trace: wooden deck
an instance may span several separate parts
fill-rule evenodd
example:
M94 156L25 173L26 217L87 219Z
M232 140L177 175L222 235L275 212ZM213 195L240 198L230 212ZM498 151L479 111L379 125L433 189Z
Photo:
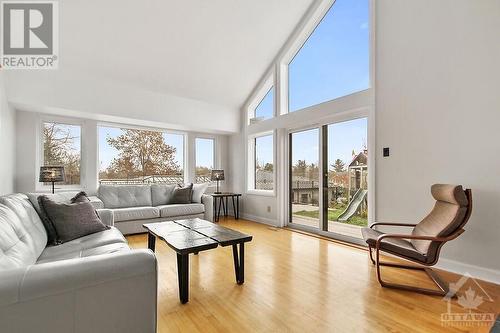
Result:
M245 220L226 219L222 221L222 225L253 235L253 241L247 244L245 256L245 285L236 285L231 247L208 250L190 258L190 302L184 305L179 302L175 253L162 242L157 242L157 256L159 264L158 332L398 332L489 332L489 327L442 327L441 314L448 311L447 302L437 297L381 288L376 280L375 271L365 250L324 239L285 229L278 229ZM406 281L424 286L433 287L423 273L386 268L383 273L388 280L397 282ZM500 310L500 286L480 281L480 284L493 300L481 303L477 312L498 314ZM147 248L147 235L127 236L130 246L137 248ZM444 272L442 276L446 281L455 282L460 276ZM454 301L449 309L455 313L465 312L463 308Z

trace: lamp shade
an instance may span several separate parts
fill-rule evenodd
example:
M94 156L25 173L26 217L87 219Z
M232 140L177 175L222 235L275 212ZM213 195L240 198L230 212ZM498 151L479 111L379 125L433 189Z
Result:
M65 179L64 167L62 166L41 166L40 169L39 182L63 182Z
M211 180L214 181L220 180L224 180L224 170L212 170L211 173Z

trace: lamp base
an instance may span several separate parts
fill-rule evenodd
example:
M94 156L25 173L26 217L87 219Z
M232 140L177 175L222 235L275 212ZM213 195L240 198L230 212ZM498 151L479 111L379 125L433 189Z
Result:
M216 191L212 193L216 194L222 194L222 192L218 191Z

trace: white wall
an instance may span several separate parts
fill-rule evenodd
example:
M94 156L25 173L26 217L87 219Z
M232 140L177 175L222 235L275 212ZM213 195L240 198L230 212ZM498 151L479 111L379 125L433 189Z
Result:
M473 214L464 234L444 247L440 267L461 273L468 272L482 278L500 283L500 261L497 254L500 235L500 136L498 128L500 121L500 95L499 91L500 65L500 2L496 0L471 1L467 0L410 1L376 0L375 96L376 188L375 220L380 221L418 222L431 208L433 200L430 194L430 185L434 183L452 183L461 184L472 189L474 201ZM265 222L270 220L279 225L276 207L281 198L246 196L243 201L243 215L254 216L257 221ZM234 190L244 190L246 133L244 124L241 133L231 137L231 168L240 170L233 176ZM269 121L273 129L293 126L286 115ZM391 157L382 158L382 147L391 147ZM268 129L265 122L258 125L258 130ZM272 213L265 211L268 205L272 205Z
M14 183L15 147L15 137L14 133L15 121L15 112L8 103L5 92L5 80L4 73L0 71L0 154L2 161L0 164L0 195L11 193L14 189Z
M33 192L37 190L39 169L38 158L40 154L40 139L39 135L42 118L51 121L67 121L79 123L82 127L82 164L82 184L78 188L86 191L90 194L95 194L97 187L98 167L98 139L97 127L99 122L93 119L83 118L73 118L50 115L33 112L17 111L16 116L15 130L16 134L16 151L21 153L16 154L15 187L15 192ZM215 165L218 168L228 169L228 136L224 135L186 131L185 159L186 167L190 169L194 170L195 159L194 140L195 136L212 137L215 139L216 148ZM186 182L192 182L194 179L194 172L189 172ZM160 125L155 128L162 128Z
M432 201L429 192L429 185L437 182L462 184L472 189L474 204L473 214L464 234L458 239L445 246L442 255L446 259L500 271L500 261L498 257L500 233L500 136L498 128L500 121L500 95L499 91L500 65L500 2L496 0L470 1L466 0L414 1L378 0L376 11L377 32L376 79L377 151L381 152L383 147L391 147L391 156L386 159L377 154L377 220L382 221L418 221L431 209Z

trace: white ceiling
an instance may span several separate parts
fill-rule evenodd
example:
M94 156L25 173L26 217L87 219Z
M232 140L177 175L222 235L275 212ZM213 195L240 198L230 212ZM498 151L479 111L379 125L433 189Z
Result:
M238 109L243 103L311 4L314 0L203 0L178 1L168 0L131 1L115 0L101 1L93 0L60 1L60 70L67 68L76 69L135 85L143 89L176 95Z

